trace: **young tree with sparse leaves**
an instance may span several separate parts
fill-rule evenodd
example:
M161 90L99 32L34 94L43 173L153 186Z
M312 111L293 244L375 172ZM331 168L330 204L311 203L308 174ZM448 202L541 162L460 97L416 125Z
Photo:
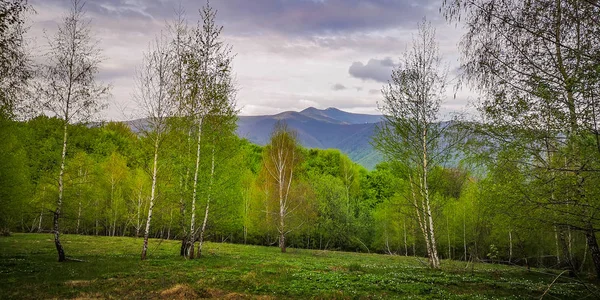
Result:
M58 253L58 261L65 261L65 255L63 247L60 242L60 231L59 222L63 205L64 179L64 170L67 153L68 137L68 124L77 122L86 121L103 107L103 101L109 92L109 87L97 82L96 78L101 60L101 51L97 41L92 36L90 20L85 17L85 2L78 0L73 0L70 12L63 18L63 22L58 26L58 30L54 37L48 39L49 50L45 57L45 61L40 68L38 79L38 91L39 103L43 111L54 115L61 119L63 124L63 137L62 148L58 178L58 197L54 214L53 229L55 245Z
M148 50L144 55L142 65L137 74L137 92L135 97L140 107L144 112L147 123L147 128L143 128L143 132L151 140L153 145L152 176L149 205L144 234L144 239L141 257L142 260L146 259L153 209L155 204L157 192L158 170L159 154L161 145L167 131L167 122L169 118L173 116L176 110L175 102L175 98L172 92L173 76L172 70L173 56L165 37L161 35L154 40L150 45Z
M190 32L189 46L184 51L184 74L186 82L184 93L181 99L183 111L192 119L190 133L195 134L195 162L193 174L191 207L190 232L187 249L187 257L194 258L194 243L199 240L198 256L202 246L201 240L206 227L210 206L210 194L213 185L209 184L208 196L205 208L203 221L200 227L196 227L196 205L200 196L199 185L201 154L202 145L207 143L202 139L207 133L203 130L212 126L211 131L226 130L231 126L220 126L231 123L237 113L235 106L235 92L232 71L233 56L231 52L231 47L222 41L221 34L223 27L216 24L216 17L217 11L207 3L200 11L200 19L196 28ZM214 143L211 148L211 163L209 179L212 183L214 172ZM212 124L205 124L207 120L212 120ZM209 143L217 141L213 139ZM214 128L215 125L221 129Z
M295 175L298 167L302 161L302 157L298 147L298 144L295 132L289 129L285 123L277 123L274 128L269 144L265 147L263 161L263 168L267 174L269 185L273 190L271 193L277 200L277 230L279 234L279 246L282 253L286 252L286 235L293 230L286 222L298 207L298 201L291 196L292 186L296 180Z
M409 189L407 197L414 208L417 220L425 241L430 267L439 268L440 264L438 254L432 207L432 197L430 186L430 172L443 161L449 150L448 145L443 145L442 139L449 129L450 123L441 123L439 116L439 109L444 98L447 84L447 72L442 70L441 59L435 37L435 31L429 23L424 22L419 28L419 35L413 39L412 49L405 53L400 66L392 72L392 79L383 90L384 99L379 108L386 119L374 139L374 146L390 160L398 162L408 175Z

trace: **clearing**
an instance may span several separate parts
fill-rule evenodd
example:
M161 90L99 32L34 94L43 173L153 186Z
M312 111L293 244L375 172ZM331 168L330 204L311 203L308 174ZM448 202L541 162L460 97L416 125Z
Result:
M466 268L466 262L442 261L442 270L430 270L424 265L425 259L421 258L372 254L293 249L285 254L278 252L280 248L230 244L206 243L203 258L188 261L179 256L179 241L151 240L148 261L139 261L142 238L63 235L62 241L68 256L84 261L56 262L56 253L51 234L14 234L9 237L0 237L0 298L31 299L60 298L119 298L172 299L206 298L229 299L271 299L292 298L347 299L362 298L375 299L414 298L434 299L539 298L543 295L549 299L578 299L600 295L599 285L567 278L565 274L552 283L558 275L559 271L534 269L528 272L525 268L488 264L471 264Z

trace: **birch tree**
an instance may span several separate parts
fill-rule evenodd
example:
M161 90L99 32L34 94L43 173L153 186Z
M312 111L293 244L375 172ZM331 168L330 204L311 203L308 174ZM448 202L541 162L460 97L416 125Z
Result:
M187 256L189 244L188 241L190 237L187 229L186 218L187 204L189 189L189 179L191 171L192 141L192 126L193 113L187 99L188 96L186 92L188 84L186 68L187 55L191 44L190 29L185 16L185 12L181 7L176 12L174 21L168 25L168 30L171 37L170 47L173 55L172 68L173 83L171 92L175 98L177 109L177 120L174 120L173 133L177 132L178 141L180 141L179 149L179 154L177 158L179 173L179 199L180 211L179 226L182 232L182 240L180 251L180 256Z
M392 80L383 89L383 101L378 105L385 118L385 122L379 129L374 139L374 144L387 158L398 162L405 169L408 176L409 186L408 199L414 208L415 214L425 242L430 268L439 268L440 264L438 254L432 210L432 198L429 185L430 171L443 160L447 147L442 147L442 139L449 126L439 122L439 110L444 97L447 84L447 72L442 70L441 61L435 37L435 31L430 24L425 22L419 26L419 35L413 38L412 48L405 53L401 61L401 66L392 71Z
M187 84L186 96L183 97L186 109L192 118L195 129L196 147L195 165L193 175L190 227L190 235L187 252L189 258L194 258L194 243L205 230L210 207L210 190L209 191L201 228L196 228L196 205L200 195L199 186L200 167L203 131L205 119L209 116L218 119L230 120L236 115L235 106L231 64L233 59L230 46L223 42L220 35L223 27L216 24L216 11L207 3L200 11L200 19L196 27L191 34L191 46L185 54L185 68ZM211 150L210 182L213 182L214 170L214 144ZM222 120L216 125L223 124ZM208 184L210 189L212 184Z
M135 98L142 109L146 118L148 128L144 128L144 133L152 141L153 147L153 155L151 175L152 179L148 212L145 227L141 258L142 260L146 259L147 249L153 210L157 196L158 167L160 147L167 130L167 121L174 113L176 108L171 86L173 82L172 64L173 62L171 51L165 38L162 34L150 44L148 51L144 55L142 65L137 74L137 91Z
M226 143L226 139L234 134L237 122L235 107L232 101L231 87L229 82L230 78L226 76L220 87L215 87L211 101L212 110L207 119L207 124L211 132L210 155L210 169L208 186L206 194L206 200L203 223L198 236L199 243L197 253L200 258L204 240L204 235L206 231L212 199L215 197L214 193L216 177L215 172L218 165L216 161L217 151L223 152L226 151L225 155L229 154L229 159L233 158L234 151L228 151L219 146Z
M279 234L279 246L282 253L286 253L286 235L293 229L286 225L286 221L290 216L298 207L296 201L290 196L295 173L297 168L301 162L301 155L298 149L298 144L295 132L290 130L285 123L278 122L275 126L269 143L264 150L263 167L268 172L269 181L273 182L274 194L278 201L278 218L277 230Z
M79 0L73 0L71 9L60 24L54 37L48 39L49 50L45 57L45 61L39 71L39 99L43 110L60 118L63 124L63 139L58 180L58 197L54 213L53 229L55 245L58 253L58 261L65 261L65 255L63 247L60 242L60 228L59 223L63 201L64 184L63 180L68 141L68 125L73 122L86 121L103 107L103 101L109 92L109 87L97 82L96 78L101 60L101 51L96 40L92 39L91 25L90 20L86 18L84 9L85 3Z
M547 224L556 229L565 264L574 273L577 267L571 259L570 231L578 231L584 233L598 277L600 274L600 249L595 235L600 231L600 204L596 187L600 181L600 131L598 127L600 90L598 75L600 60L600 6L597 1L543 0L537 1L481 0L445 0L442 10L450 21L462 21L465 25L466 31L461 44L463 67L466 81L482 95L478 104L484 124L480 133L493 143L491 150L516 149L524 154L517 159L505 160L499 158L498 151L489 156L493 165L514 163L529 186L519 191L523 210L542 210L539 221Z

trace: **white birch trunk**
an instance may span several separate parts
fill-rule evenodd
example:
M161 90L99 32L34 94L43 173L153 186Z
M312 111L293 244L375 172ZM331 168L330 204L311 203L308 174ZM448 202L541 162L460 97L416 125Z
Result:
M199 239L199 243L197 253L197 257L200 257L203 245L204 237L204 231L205 233L208 218L210 205L212 194L212 190L214 181L215 161L215 147L213 142L211 157L211 167L209 187L207 201L205 209L205 213L203 222L200 233Z
M66 260L64 250L60 241L60 237L59 220L61 212L63 199L64 185L63 179L65 166L67 145L68 131L68 118L64 118L63 137L63 144L61 156L61 162L59 174L58 188L59 196L58 194L57 207L54 212L53 225L53 229L55 246L57 250L58 254L58 261L61 262ZM68 106L67 109L68 112Z
M278 181L279 185L279 204L280 208L279 213L279 246L282 253L286 253L285 236L285 203L283 198L284 180L284 173L283 166L281 166L278 171L279 171L279 177Z
M188 241L187 258L194 258L194 244L196 240L195 225L196 202L197 196L197 188L199 172L200 164L201 145L202 127L202 122L203 120L201 116L198 123L198 129L197 146L195 168L193 184L193 190L191 208L190 234L190 238Z
M42 224L43 212L43 208L40 212L40 214L38 226L38 232L42 232Z
M433 220L431 211L430 200L428 185L428 159L427 152L428 154L427 143L427 127L425 127L423 134L423 186L424 198L423 200L425 204L428 226L430 242L431 252L430 261L431 259L431 267L436 269L440 267L439 259L437 251L437 246L435 237Z
M430 242L428 235L427 224L425 220L425 213L422 207L423 202L419 203L414 190L414 185L411 174L409 177L411 192L413 201L413 205L415 209L417 216L417 222L422 233L426 244L426 249L428 257L430 257L430 249L431 251ZM413 243L413 255L417 254L414 252L415 248Z
M160 136L157 136L155 140L154 147L153 171L152 176L152 181L150 201L144 234L143 248L142 250L141 259L144 260L146 259L148 244L152 215L156 197L157 174L158 170L157 166L158 162L159 140Z

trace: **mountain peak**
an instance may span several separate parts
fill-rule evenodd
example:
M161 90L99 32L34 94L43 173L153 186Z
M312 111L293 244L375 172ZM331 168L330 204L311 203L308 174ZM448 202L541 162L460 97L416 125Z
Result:
M301 111L301 113L310 112L315 112L322 111L314 107L309 107Z

